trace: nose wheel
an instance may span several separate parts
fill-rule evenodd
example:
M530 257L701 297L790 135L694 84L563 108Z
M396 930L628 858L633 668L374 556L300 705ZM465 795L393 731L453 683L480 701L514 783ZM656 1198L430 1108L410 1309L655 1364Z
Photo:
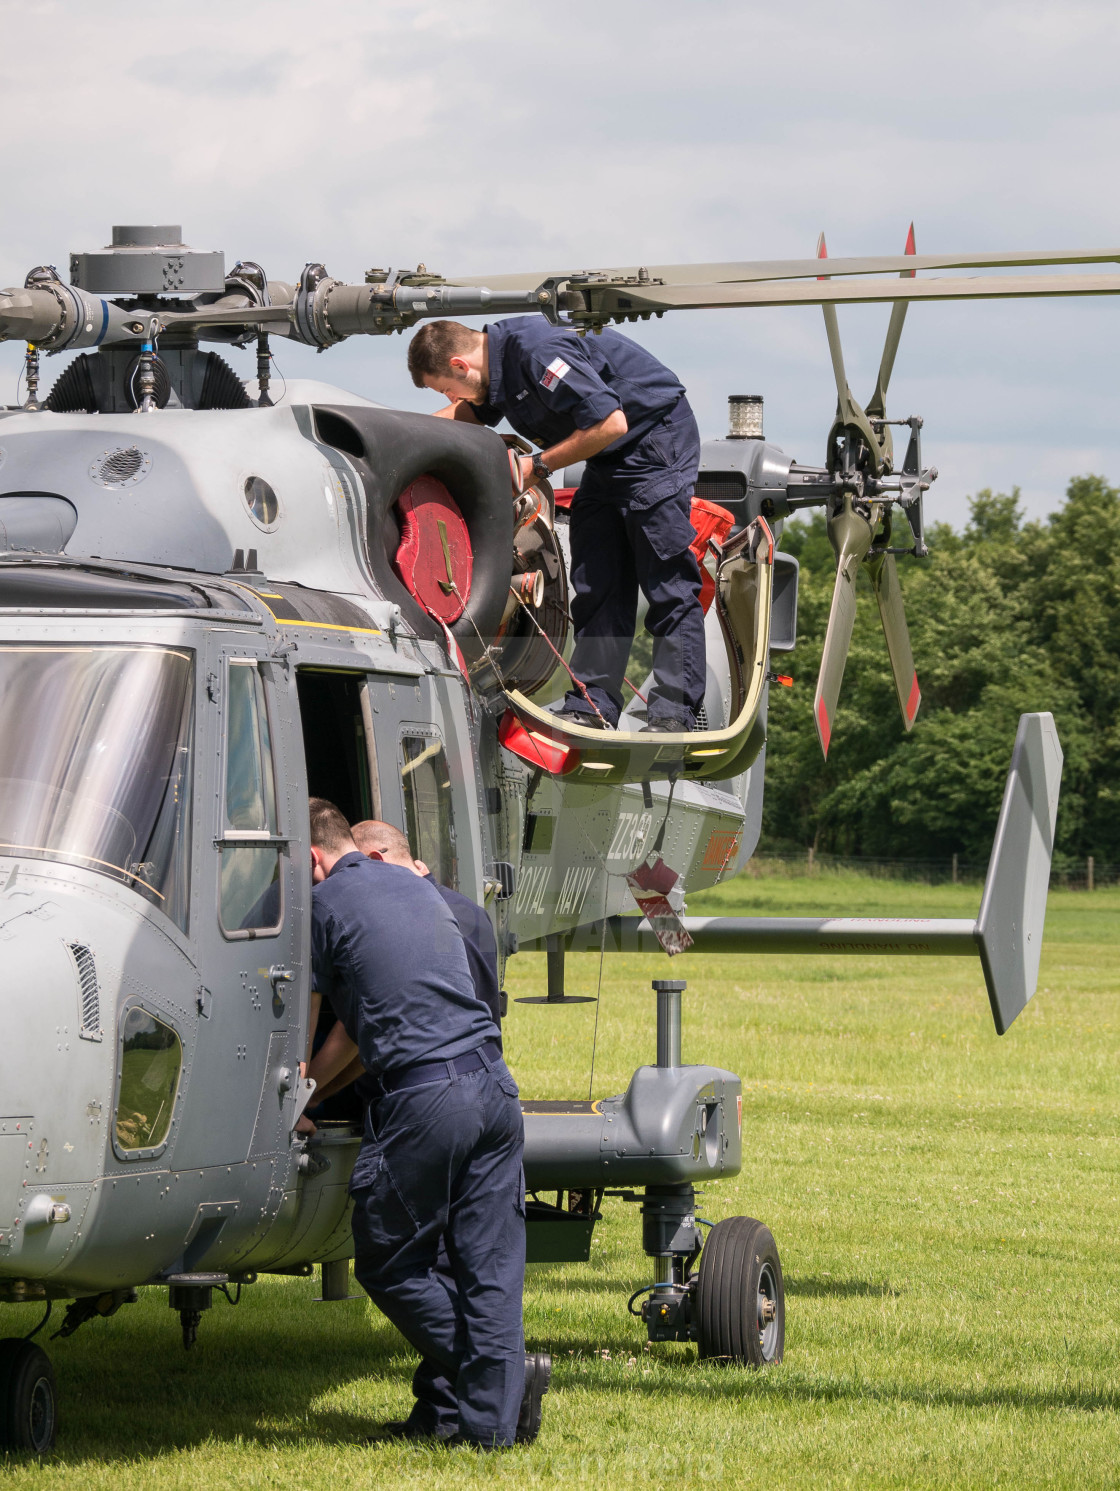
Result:
M777 1247L769 1228L753 1218L735 1217L718 1222L707 1237L700 1259L695 1301L695 1333L701 1358L760 1367L781 1361L784 1350L785 1314L784 1285Z
M54 1442L57 1428L57 1397L53 1369L46 1353L33 1342L20 1338L0 1339L0 1449L41 1455L49 1451Z

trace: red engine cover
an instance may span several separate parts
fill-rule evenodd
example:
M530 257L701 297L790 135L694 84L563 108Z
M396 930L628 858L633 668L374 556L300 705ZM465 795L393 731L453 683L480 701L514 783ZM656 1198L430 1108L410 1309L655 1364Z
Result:
M722 546L734 524L734 516L726 509L709 501L693 497L691 501L691 520L696 536L690 546L700 565L702 582L700 600L703 609L706 614L715 596L715 581L705 561L708 551L709 539Z
M463 613L470 595L473 558L469 532L461 511L444 484L432 476L421 476L400 495L397 505L401 526L401 540L393 563L395 572L410 592L429 613L446 624L454 623Z

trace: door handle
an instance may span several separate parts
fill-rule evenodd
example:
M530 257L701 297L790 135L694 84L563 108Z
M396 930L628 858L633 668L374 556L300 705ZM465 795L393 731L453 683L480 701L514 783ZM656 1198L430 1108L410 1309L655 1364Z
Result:
M268 975L272 991L272 1002L274 1014L278 1016L282 1013L285 1007L285 1002L281 992L281 985L294 983L295 977L294 971L281 965L273 965L269 967Z

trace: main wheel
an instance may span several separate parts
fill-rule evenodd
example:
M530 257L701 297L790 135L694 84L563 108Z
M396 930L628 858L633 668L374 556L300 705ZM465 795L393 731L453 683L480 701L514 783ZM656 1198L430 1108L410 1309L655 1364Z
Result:
M42 1455L49 1451L55 1440L57 1424L57 1403L54 1373L48 1356L37 1344L20 1338L0 1339L0 1448Z
M696 1295L697 1338L700 1358L759 1367L780 1361L784 1351L785 1310L782 1271L775 1240L767 1227L753 1218L735 1217L719 1222L712 1228L701 1253Z

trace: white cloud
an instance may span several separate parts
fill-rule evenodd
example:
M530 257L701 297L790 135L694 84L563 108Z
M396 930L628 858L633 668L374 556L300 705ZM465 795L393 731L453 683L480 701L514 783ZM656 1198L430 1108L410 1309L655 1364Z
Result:
M285 0L195 0L186 11L125 0L0 0L0 115L4 144L0 284L20 283L29 266L106 242L112 222L182 222L189 242L262 261L274 276L291 279L310 258L349 279L370 265L424 262L444 272L806 255L824 226L832 254L897 251L913 216L920 249L1092 246L1120 241L1120 211L1110 187L1120 146L1120 110L1115 101L1120 15L1112 4L830 4L716 0L570 0L562 7L493 1L324 0L314 7ZM1064 303L915 307L898 357L892 411L926 415L926 451L953 492L1020 484L1035 510L1046 511L1085 462L1120 480L1116 355L1120 305ZM704 429L721 430L727 391L765 392L769 430L805 460L819 460L833 401L819 314L780 312L680 314L639 332L688 382ZM397 403L422 402L403 374L402 341L339 348L313 370ZM853 386L866 391L874 376L886 314L855 310L842 316ZM0 396L11 397L20 349L0 350ZM311 353L284 348L291 372L310 366Z

